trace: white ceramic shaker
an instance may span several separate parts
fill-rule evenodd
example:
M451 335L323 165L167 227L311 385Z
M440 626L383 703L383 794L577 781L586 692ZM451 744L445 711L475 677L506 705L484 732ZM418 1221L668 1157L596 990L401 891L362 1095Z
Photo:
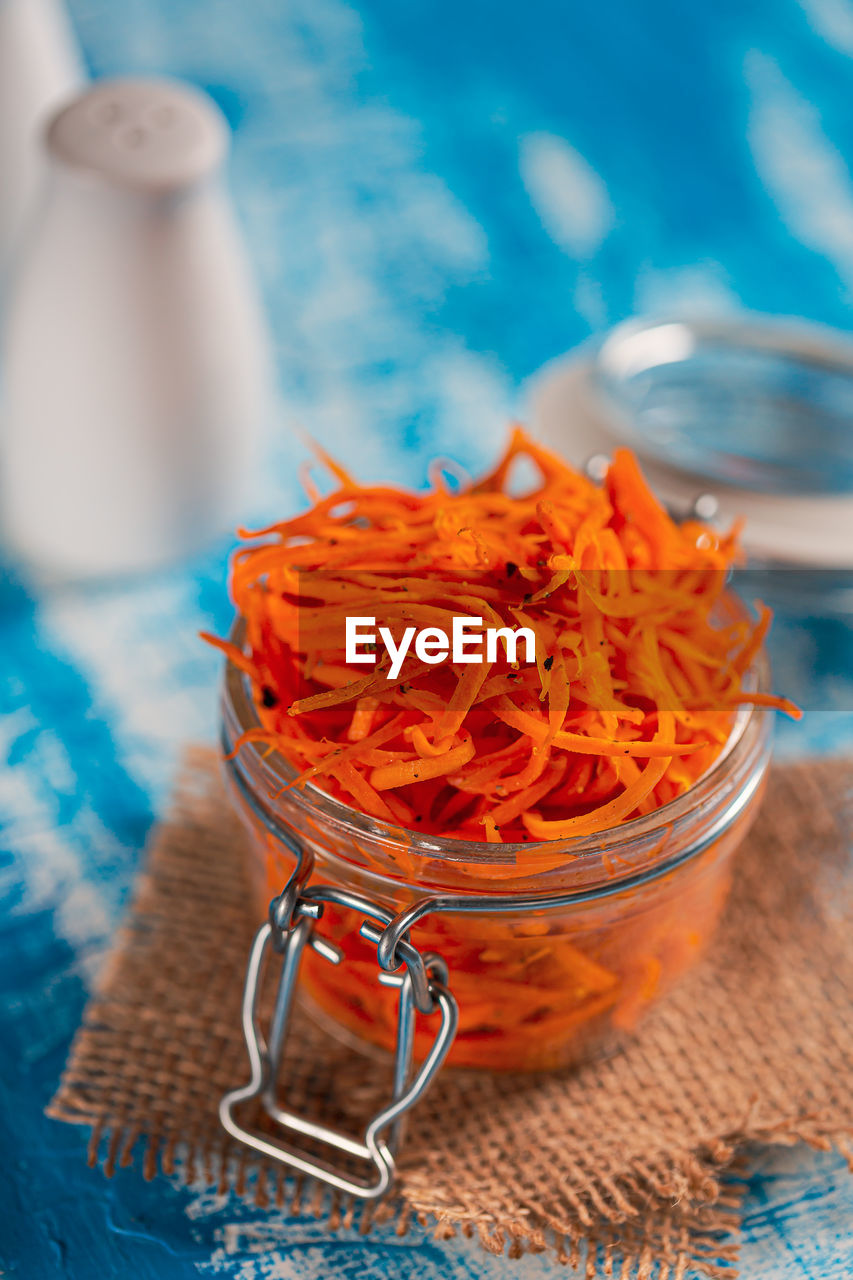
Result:
M43 575L77 578L148 568L191 553L244 518L272 403L267 336L234 220L219 177L229 142L226 123L210 99L189 87L167 80L100 82L52 118L46 140L51 163L46 195L12 287L2 340L3 398L0 404L0 518L9 550Z
M46 117L77 90L83 79L80 57L61 0L0 0L0 278L12 258L34 200L41 175L43 153L39 133Z

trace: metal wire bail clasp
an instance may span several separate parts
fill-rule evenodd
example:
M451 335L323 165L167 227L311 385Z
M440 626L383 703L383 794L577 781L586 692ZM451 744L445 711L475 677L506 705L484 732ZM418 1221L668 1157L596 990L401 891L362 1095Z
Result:
M397 919L387 909L355 893L330 885L307 885L313 868L313 855L293 841L296 866L283 892L270 904L270 918L256 933L248 961L242 1004L242 1026L250 1061L250 1083L223 1096L219 1110L221 1123L231 1136L263 1155L361 1199L376 1199L387 1191L393 1179L403 1116L424 1095L444 1060L456 1033L458 1014L457 1003L447 987L447 966L439 956L421 953L399 930L386 937L387 928ZM379 983L398 988L397 1030L391 1102L374 1116L360 1141L278 1104L279 1077L301 959L306 943L331 964L345 961L338 946L314 930L327 901L366 916L359 933L379 946ZM315 1158L284 1140L297 1133L372 1165L365 1179L348 1175L329 1162ZM440 1022L432 1047L416 1072L412 1074L415 1009L427 1014L440 1012ZM282 958L267 1036L259 1025L259 1003L263 972L271 961L270 951ZM274 1127L271 1133L245 1127L235 1116L237 1107L256 1098Z

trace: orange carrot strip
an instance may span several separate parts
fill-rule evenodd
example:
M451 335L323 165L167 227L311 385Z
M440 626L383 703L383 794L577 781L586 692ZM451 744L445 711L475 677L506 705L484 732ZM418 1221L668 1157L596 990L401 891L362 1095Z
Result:
M473 758L476 748L471 739L437 757L422 759L381 767L373 770L370 776L370 782L377 792L447 775Z
M624 740L609 740L560 730L550 737L551 745L580 754L587 754L607 756L666 757L682 754L689 754L701 749L701 744L666 742L668 743ZM496 715L506 723L526 733L536 741L543 742L550 736L547 725L532 715L516 707L501 697L494 708Z

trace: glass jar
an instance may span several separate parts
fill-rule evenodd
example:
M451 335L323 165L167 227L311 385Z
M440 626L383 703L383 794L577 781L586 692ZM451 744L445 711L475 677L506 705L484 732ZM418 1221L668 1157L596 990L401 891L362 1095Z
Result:
M230 662L226 666L222 710L228 781L251 836L251 867L259 921L293 874L300 846L313 861L310 880L375 903L380 924L400 915L395 937L447 962L447 985L458 1005L458 1029L447 1059L450 1065L498 1070L547 1070L568 1066L615 1046L679 977L694 965L710 942L730 888L733 856L758 810L769 759L772 716L762 708L742 707L718 759L688 792L649 815L593 837L502 845L430 837L386 825L353 809L311 785L287 788L297 770L264 744L248 743L232 754L240 734L259 725L247 677ZM327 945L304 949L299 980L315 1015L364 1045L392 1051L399 1044L399 1009L396 993L381 984L382 970L400 965L392 937L377 969L378 930L362 929L364 912L328 899L314 928ZM423 1061L436 1037L430 1018L418 1018L414 1032L414 1056ZM766 687L766 668L757 671L759 688Z

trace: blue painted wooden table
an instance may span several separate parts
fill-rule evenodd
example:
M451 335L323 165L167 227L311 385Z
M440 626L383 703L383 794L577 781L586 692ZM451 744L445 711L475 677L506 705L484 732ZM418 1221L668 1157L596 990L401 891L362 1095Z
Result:
M295 504L293 427L303 424L364 475L418 481L431 454L445 452L474 468L492 457L508 414L524 403L525 382L541 363L633 311L749 307L847 324L853 286L853 3L849 0L720 0L702 7L663 0L590 4L368 0L349 8L340 0L72 0L73 17L93 74L162 71L191 79L215 95L237 132L232 170L237 203L271 315L286 410L259 509L285 511ZM78 591L35 591L9 573L0 592L0 733L0 900L0 1271L23 1279L216 1275L244 1280L415 1275L430 1280L551 1274L551 1261L489 1259L470 1243L436 1244L423 1235L330 1236L314 1219L292 1221L126 1170L110 1183L84 1166L85 1134L42 1118L95 973L126 902L146 833L164 803L180 743L213 736L217 659L195 640L197 628L226 626L222 545L195 563L133 584ZM828 1280L853 1275L853 1185L835 1157L796 1151L755 1153L745 1223L743 1273L753 1280ZM781 626L783 660L798 662L813 713L780 743L787 753L852 746L853 715L830 709L841 691L851 706L851 631Z

